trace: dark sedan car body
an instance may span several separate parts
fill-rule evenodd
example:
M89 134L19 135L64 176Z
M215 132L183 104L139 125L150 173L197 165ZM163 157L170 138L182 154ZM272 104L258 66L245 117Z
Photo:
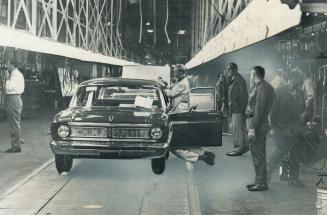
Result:
M183 99L174 107L169 107L168 99L162 86L154 81L132 79L105 78L90 80L81 84L72 99L69 108L57 114L51 126L52 141L50 145L55 155L58 172L69 171L72 166L73 158L96 158L119 159L152 158L152 168L155 173L160 174L164 171L166 158L171 148L186 148L204 146L221 146L221 115L215 110L214 91L210 88L193 89L184 95Z

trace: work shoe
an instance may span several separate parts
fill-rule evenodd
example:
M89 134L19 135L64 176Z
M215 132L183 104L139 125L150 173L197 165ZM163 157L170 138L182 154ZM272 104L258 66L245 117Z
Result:
M236 151L230 151L232 152L227 152L226 155L229 156L241 156L242 154L242 152Z
M20 153L21 152L21 148L19 147L14 147L12 148L11 148L7 150L6 149L6 153Z
M268 186L265 184L257 184L247 189L250 191L264 191L268 190Z
M254 183L246 185L247 190L248 189L253 187L257 185L257 183Z
M226 153L227 156L240 156L249 151L249 146L244 146L246 147L240 148L239 149L229 152Z
M214 153L205 151L204 154L199 156L199 160L202 160L209 165L213 166L215 163L215 155Z

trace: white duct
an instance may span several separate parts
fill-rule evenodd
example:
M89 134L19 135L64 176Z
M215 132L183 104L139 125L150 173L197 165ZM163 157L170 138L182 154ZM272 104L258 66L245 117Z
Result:
M227 27L216 36L207 42L201 51L198 52L185 66L190 69L214 59L222 55L248 46L273 36L287 29L297 25L300 23L302 13L299 4L292 10L286 4L282 4L280 0L253 0Z

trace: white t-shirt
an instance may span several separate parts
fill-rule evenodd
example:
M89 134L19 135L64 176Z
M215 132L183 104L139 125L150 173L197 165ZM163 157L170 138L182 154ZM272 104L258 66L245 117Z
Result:
M9 80L6 81L6 93L7 95L14 94L22 94L24 91L25 85L24 81L24 77L22 73L17 69L15 69L11 72Z

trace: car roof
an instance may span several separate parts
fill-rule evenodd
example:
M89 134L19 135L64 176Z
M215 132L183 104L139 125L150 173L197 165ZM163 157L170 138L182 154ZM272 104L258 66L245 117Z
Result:
M81 83L80 86L105 85L113 85L118 86L116 85L125 86L135 86L133 87L141 86L152 87L156 88L160 88L162 86L155 81L142 79L138 79L120 78L107 77L105 78L97 78L88 80Z

